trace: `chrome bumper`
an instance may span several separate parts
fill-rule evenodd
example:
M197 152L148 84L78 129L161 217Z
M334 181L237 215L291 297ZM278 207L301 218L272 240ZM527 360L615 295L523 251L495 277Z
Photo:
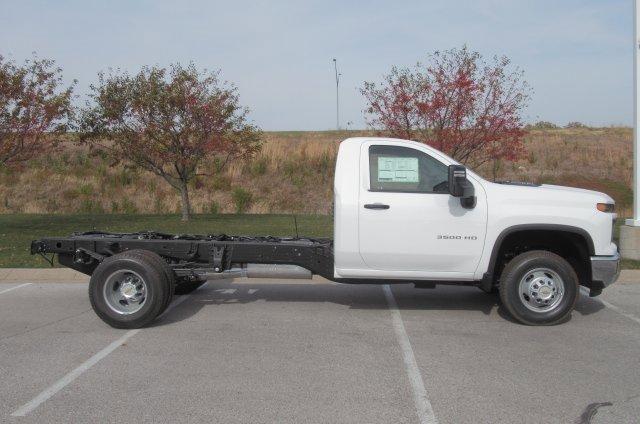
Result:
M613 283L618 279L620 272L620 256L618 252L614 255L610 256L591 256L592 281L597 282L601 282L606 287Z

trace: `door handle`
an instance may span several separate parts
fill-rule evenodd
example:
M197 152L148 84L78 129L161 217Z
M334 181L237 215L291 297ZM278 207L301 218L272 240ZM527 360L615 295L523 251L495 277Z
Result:
M364 208L368 209L383 210L389 209L390 207L389 205L378 203L375 203L371 204L366 204L365 203Z

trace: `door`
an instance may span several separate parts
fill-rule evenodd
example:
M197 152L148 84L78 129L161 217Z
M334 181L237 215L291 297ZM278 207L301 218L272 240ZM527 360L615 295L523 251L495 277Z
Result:
M487 211L484 191L478 182L470 180L474 185L477 198L476 206L472 209L464 209L459 200L448 193L448 165L422 150L393 144L376 144L372 142L363 144L361 155L361 179L359 201L359 246L361 255L366 266L374 270L398 271L413 271L419 274L439 276L443 273L466 275L474 272L481 257L486 230Z

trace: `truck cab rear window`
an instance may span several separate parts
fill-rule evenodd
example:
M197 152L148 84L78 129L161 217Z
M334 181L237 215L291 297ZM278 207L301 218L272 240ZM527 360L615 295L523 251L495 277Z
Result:
M382 145L375 145L369 147L370 191L377 191L427 193L444 193L448 192L447 182L448 172L446 165L418 150L405 147Z

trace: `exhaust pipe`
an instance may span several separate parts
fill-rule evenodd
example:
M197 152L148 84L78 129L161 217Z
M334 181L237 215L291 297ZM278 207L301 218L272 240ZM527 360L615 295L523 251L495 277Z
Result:
M311 271L297 265L265 264L257 264L250 263L246 264L237 264L228 270L218 273L213 273L207 272L202 276L210 280L215 279L244 278L271 278L294 279L311 279L312 275Z

